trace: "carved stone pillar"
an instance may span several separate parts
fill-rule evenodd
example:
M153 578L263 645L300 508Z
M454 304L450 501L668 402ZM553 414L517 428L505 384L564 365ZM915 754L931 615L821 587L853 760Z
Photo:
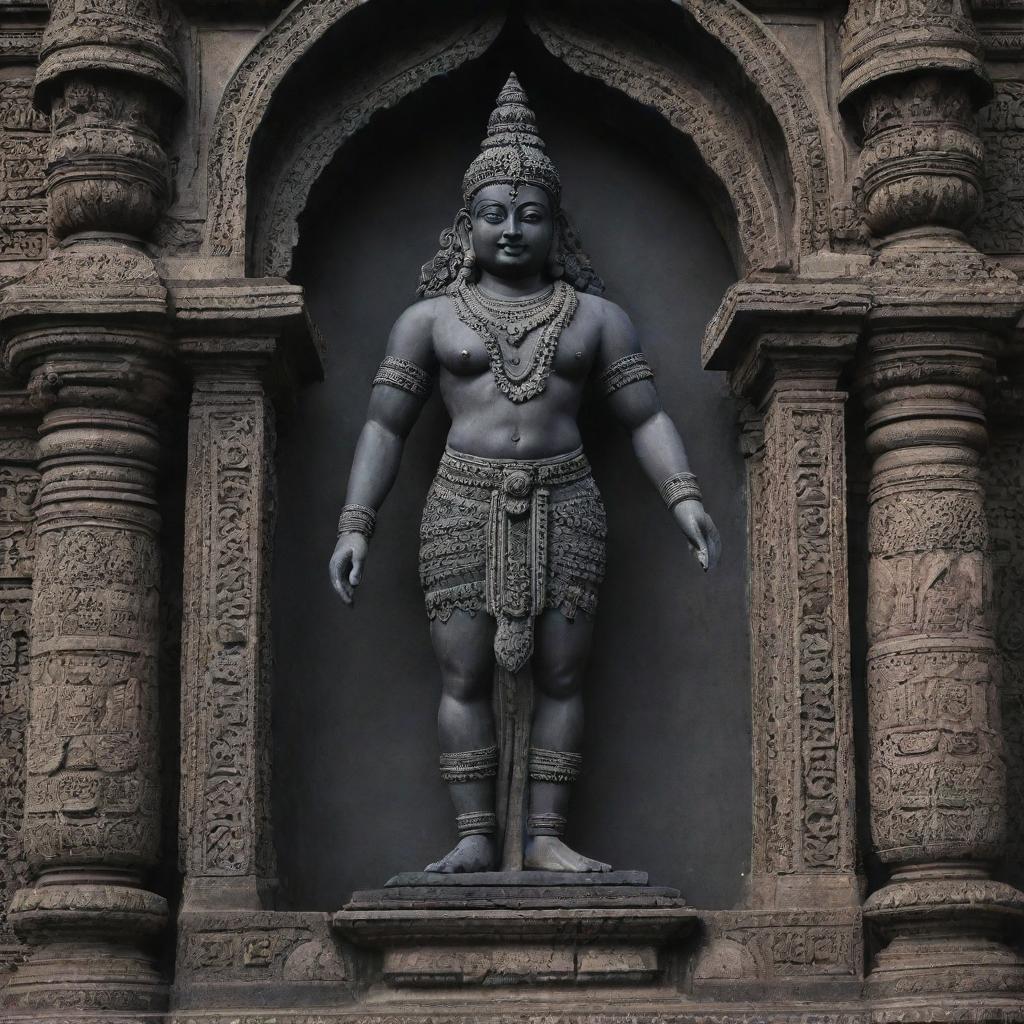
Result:
M846 393L840 380L855 350L859 325L867 308L866 296L842 284L743 282L731 290L705 338L705 366L731 369L732 386L751 404L744 444L748 457L753 736L752 741L754 817L748 909L717 914L710 928L714 939L695 970L700 989L735 998L753 981L761 992L766 982L811 994L854 995L861 985L862 939L854 789L847 570L845 413ZM794 951L814 947L814 955L803 961Z
M5 330L5 361L46 409L40 430L36 565L33 582L31 678L24 841L35 884L18 892L10 913L15 929L37 948L4 990L6 1006L36 1010L160 1010L166 1003L166 984L156 969L151 943L168 919L166 900L148 888L147 876L158 860L160 818L156 674L159 550L156 484L160 450L156 418L172 384L166 289L140 243L166 203L165 119L180 94L180 71L170 47L171 25L159 2L142 5L55 0L42 42L34 102L53 119L46 178L50 231L62 244L21 282L6 289L0 308Z
M35 103L52 116L52 134L46 180L51 231L58 239L93 231L145 237L164 208L169 195L168 163L161 141L168 128L167 119L182 92L181 71L171 46L172 28L170 9L159 2L128 5L102 0L86 5L70 0L52 0L50 21L44 34L36 80Z
M173 290L172 307L181 353L193 373L189 426L185 537L181 712L180 867L185 876L178 934L174 1000L177 1005L218 1005L237 994L237 982L251 980L253 966L266 966L264 940L277 882L270 814L271 749L270 722L271 678L269 583L274 513L275 402L288 398L295 383L321 374L321 352L313 346L300 287L273 278L238 282L182 282ZM225 936L231 932L247 936L225 960ZM345 968L335 965L331 978L343 977Z
M861 212L874 237L900 241L922 234L934 237L951 233L962 240L960 230L980 209L983 149L977 135L974 112L991 92L981 61L981 45L966 7L966 0L924 0L917 4L881 4L874 0L851 0L841 28L842 82L840 101L855 115L863 135L860 171Z
M983 151L976 133L974 110L989 95L977 36L964 0L928 0L914 7L852 0L842 29L842 101L862 128L861 181L863 219L879 243L868 277L874 296L863 375L868 451L873 460L868 523L868 695L872 837L879 857L890 869L890 882L868 899L864 911L885 946L877 956L867 987L875 997L918 996L931 1008L948 997L973 1001L1021 988L1021 962L1002 941L1024 911L1024 895L991 879L991 867L1005 849L1006 779L1000 716L999 674L991 620L992 576L980 459L986 445L985 394L991 383L999 331L1017 301L1017 281L970 246L963 232L980 207Z
M38 948L5 988L4 1002L18 1008L156 1009L167 997L148 945L167 920L166 901L145 886L159 853L159 796L156 674L159 554L155 483L160 446L153 416L170 386L169 347L161 328L165 295L150 261L139 253L126 260L124 247L99 243L58 252L23 283L8 289L2 304L8 366L29 379L29 389L46 409L40 429L35 563L32 593L31 689L23 840L35 884L17 892L10 917L20 935Z
M259 909L271 906L275 871L270 821L269 646L268 565L273 512L274 413L260 377L274 349L274 339L245 339L245 352L235 339L197 341L183 346L193 355L194 381L190 413L182 679L181 865L186 875L185 909Z
M868 693L870 742L871 827L875 849L891 873L889 883L870 897L864 910L890 944L880 952L868 984L874 995L1000 993L1021 988L1022 963L1001 940L1024 911L1024 894L991 878L992 863L1002 855L1005 836L1006 780L1000 717L999 673L991 620L992 576L980 457L987 441L983 398L994 368L994 339L978 330L924 329L878 330L870 340L864 376L868 451L874 462L869 497Z
M755 704L753 753L755 817L750 886L751 905L819 908L859 906L855 831L847 592L844 412L846 393L838 387L838 377L852 350L856 335L838 339L834 351L803 352L786 336L762 335L758 340L759 357L768 363L760 404L763 421L763 446L751 493L752 608Z

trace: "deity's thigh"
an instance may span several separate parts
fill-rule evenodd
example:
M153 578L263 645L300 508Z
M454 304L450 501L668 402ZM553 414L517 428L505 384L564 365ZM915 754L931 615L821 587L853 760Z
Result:
M572 621L556 609L547 609L535 622L535 648L531 664L535 688L542 695L554 700L565 700L576 697L580 692L592 642L594 626L593 619L580 611Z
M441 672L443 693L446 697L459 701L490 700L493 679L494 659L493 647L496 625L493 617L484 612L471 613L456 609L445 622L438 618L431 619L430 634L435 656Z

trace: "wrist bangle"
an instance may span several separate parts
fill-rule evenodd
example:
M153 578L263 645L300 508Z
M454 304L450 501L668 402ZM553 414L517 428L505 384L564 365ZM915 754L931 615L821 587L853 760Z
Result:
M661 483L659 490L662 498L670 510L677 504L685 500L695 500L702 501L702 492L693 473L686 472L673 475Z
M370 507L355 503L344 505L338 521L338 536L347 533L357 533L363 535L368 540L372 537L376 523L376 512Z

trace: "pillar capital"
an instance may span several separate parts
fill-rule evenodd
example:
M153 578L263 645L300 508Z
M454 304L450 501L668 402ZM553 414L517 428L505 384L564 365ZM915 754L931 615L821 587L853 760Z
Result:
M924 71L947 72L962 75L980 102L990 94L991 87L982 61L983 49L965 0L929 0L913 5L902 3L879 3L875 0L851 0L840 27L841 63L842 80L840 102L848 105L872 85L900 76Z

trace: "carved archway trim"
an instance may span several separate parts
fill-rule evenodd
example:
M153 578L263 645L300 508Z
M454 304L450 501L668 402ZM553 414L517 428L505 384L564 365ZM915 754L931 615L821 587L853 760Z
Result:
M246 171L253 138L268 108L275 90L287 73L335 23L370 0L295 0L261 38L233 74L218 108L212 132L208 174L208 203L207 230L204 248L213 255L233 255L243 244L246 219Z
M256 274L286 277L290 271L299 217L305 207L314 184L343 145L364 127L377 112L392 106L436 76L447 73L483 54L495 39L505 19L494 14L467 28L463 26L429 41L365 75L330 97L331 103L321 105L319 117L296 128L294 147L287 142L278 148L283 157L276 171L266 177L258 216L254 223L251 264Z
M744 130L742 113L733 118L722 114L730 108L729 102L712 83L685 67L673 67L644 55L621 38L610 40L569 24L531 18L531 27L553 55L573 70L596 79L640 103L653 107L675 131L692 140L705 165L730 199L737 240L741 251L740 269L775 267L784 259L787 250L783 220L767 166L756 156L757 148Z
M829 249L831 240L830 189L823 131L806 87L799 74L776 40L757 17L735 0L675 0L709 34L729 50L775 115L783 133L794 186L797 214L799 253L809 253Z
M246 172L252 142L280 82L329 29L354 10L372 0L295 0L253 48L232 76L214 119L208 173L208 219L204 249L211 255L237 256L245 247L246 207ZM674 0L705 31L731 52L778 120L785 139L796 204L799 253L827 249L829 238L828 177L821 131L805 87L789 60L756 17L733 0Z

